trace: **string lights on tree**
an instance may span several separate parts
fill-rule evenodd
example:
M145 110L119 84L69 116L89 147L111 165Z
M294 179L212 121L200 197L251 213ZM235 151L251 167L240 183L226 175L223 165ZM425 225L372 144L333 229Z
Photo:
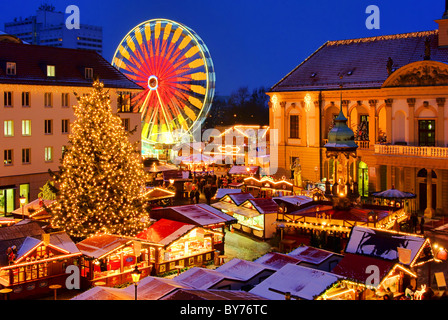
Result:
M68 145L63 153L59 174L54 176L58 191L57 205L52 209L53 215L52 222L53 226L63 228L70 236L80 239L86 238L97 233L107 233L128 236L132 236L147 227L147 219L145 191L145 174L137 146L131 143L118 115L113 114L108 93L101 82L95 79L91 94L76 97L79 104L73 107L76 119L72 126Z

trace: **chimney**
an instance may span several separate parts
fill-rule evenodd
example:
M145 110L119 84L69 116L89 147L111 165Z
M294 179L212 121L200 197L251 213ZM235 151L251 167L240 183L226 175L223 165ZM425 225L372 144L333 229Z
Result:
M439 32L438 37L438 46L441 47L448 47L448 0L445 0L445 10L442 19L437 20L434 22L438 23L439 29L438 27Z

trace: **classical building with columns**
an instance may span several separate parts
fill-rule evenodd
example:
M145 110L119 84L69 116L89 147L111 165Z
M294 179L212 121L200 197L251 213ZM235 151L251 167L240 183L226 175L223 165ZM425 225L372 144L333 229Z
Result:
M270 121L271 135L277 129L278 139L278 156L270 158L277 160L277 176L290 176L290 167L296 158L300 159L303 181L329 180L333 184L336 177L348 176L351 181L357 182L359 194L366 197L372 192L394 188L417 194L416 208L428 217L438 214L448 214L448 28L448 21L446 13L443 18L437 21L437 30L326 42L269 90L270 102ZM349 127L353 130L357 148L356 157L350 159L348 164L335 167L335 161L348 161L327 156L325 146L341 107Z

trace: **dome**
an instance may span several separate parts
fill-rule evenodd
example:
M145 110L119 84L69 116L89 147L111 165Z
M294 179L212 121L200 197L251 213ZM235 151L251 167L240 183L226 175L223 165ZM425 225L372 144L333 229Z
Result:
M356 150L358 147L354 140L354 133L347 125L347 119L344 115L341 108L338 116L334 120L335 124L328 134L328 141L324 147L329 151L349 151Z

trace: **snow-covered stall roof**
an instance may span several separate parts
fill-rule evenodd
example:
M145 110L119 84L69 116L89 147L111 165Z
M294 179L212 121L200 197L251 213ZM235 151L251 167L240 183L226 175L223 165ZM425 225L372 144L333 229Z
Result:
M264 298L248 292L235 290L209 290L187 289L180 289L162 298L161 300L214 300L212 301L219 300L267 300Z
M227 276L239 279L243 281L247 281L260 273L264 271L269 271L273 272L277 269L262 264L250 261L235 258L217 268L216 271Z
M160 244L166 246L177 240L183 236L196 227L197 226L181 222L165 219L160 219L154 223L145 230L140 233L136 236L139 239L145 240L154 243Z
M71 300L133 300L135 299L134 295L124 291L123 289L113 288L101 286L96 286L72 298Z
M399 248L407 249L410 256L409 263L403 263L407 265L411 263L416 257L422 247L425 243L425 238L421 236L401 233L393 231L382 230L356 226L352 230L346 247L345 252L354 254L363 255L394 261L398 261L399 257Z
M217 189L216 193L213 198L217 200L219 200L223 197L228 194L236 193L240 193L243 191L240 189L236 189L224 188L221 188Z
M160 299L164 296L173 292L181 288L188 289L192 287L181 283L173 279L164 278L158 277L148 276L139 281L137 289L137 293L140 300L156 300ZM134 294L135 290L134 286L131 285L123 289L124 292L128 294Z
M328 251L313 247L305 246L301 246L288 253L288 255L297 259L301 261L317 265L319 265L330 257L334 255L336 255L336 253Z
M291 264L287 264L248 292L261 296L270 300L285 300L285 293L289 292L292 297L296 297L307 300L313 300L317 297L322 294L332 285L344 279L344 277L335 274L298 265Z
M174 278L178 282L196 289L209 289L218 283L224 280L241 281L239 278L233 277L222 273L216 270L209 269L197 267L192 268L187 270Z
M281 269L283 266L289 263L296 264L300 263L302 261L294 257L286 254L275 252L271 252L262 256L255 260L253 261L260 264L262 264L271 268L277 270Z

